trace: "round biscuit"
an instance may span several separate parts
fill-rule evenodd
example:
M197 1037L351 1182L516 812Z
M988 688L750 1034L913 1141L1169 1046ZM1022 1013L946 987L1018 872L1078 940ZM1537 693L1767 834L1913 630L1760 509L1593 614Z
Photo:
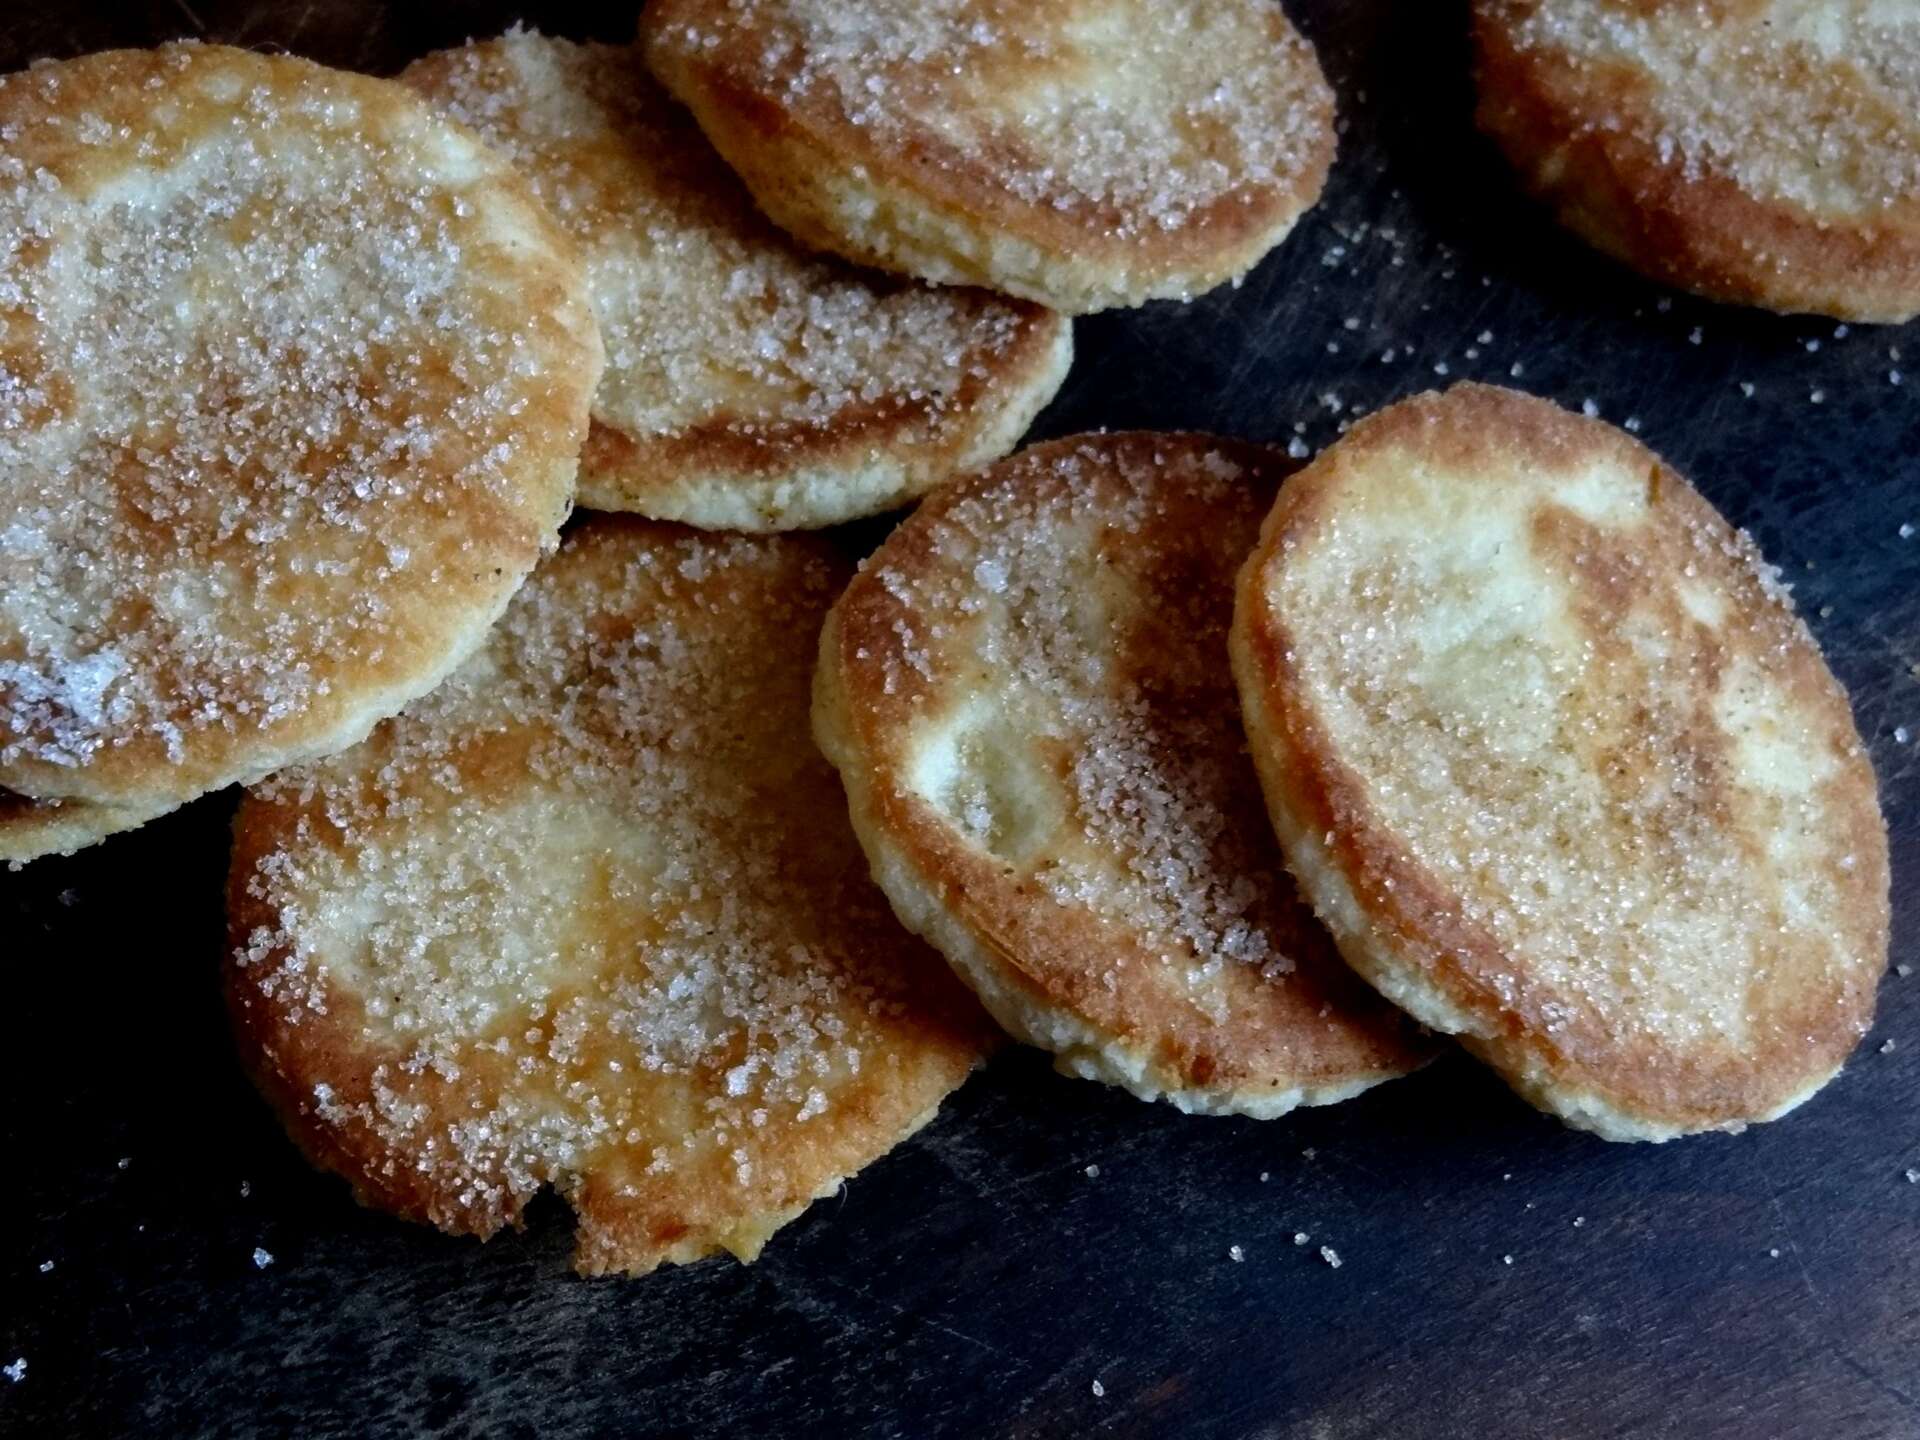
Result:
M198 44L39 65L0 82L0 534L0 783L27 795L152 810L347 744L437 682L474 646L555 535L566 512L601 356L577 255L507 166L400 86L282 57Z
M1034 447L930 498L883 543L836 607L824 632L815 687L815 732L846 783L853 820L880 884L906 925L931 940L1012 1034L1056 1053L1058 1068L1195 1112L1267 1116L1342 1099L1422 1064L1433 1048L1350 973L1293 888L1272 838L1240 728L1225 648L1235 575L1288 462L1274 452L1200 436L1137 433L1080 437Z
M1528 187L1588 242L1650 276L1718 300L1855 321L1903 321L1920 312L1920 7L1829 0L1474 0L1480 125L1500 144Z
M809 246L937 282L984 285L1074 314L1195 294L1241 276L1283 239L1321 192L1335 150L1333 98L1311 46L1267 0L657 0L641 16L648 59L773 219Z
M808 256L766 220L690 118L648 75L634 47L578 44L518 31L417 61L400 78L508 155L580 247L609 360L596 397L578 485L581 504L713 527L757 531L825 526L898 507L956 472L1004 455L1059 386L1072 357L1070 321L1052 311L976 289L934 288Z
M1776 1118L1828 1081L1869 1025L1889 939L1889 855L1874 777L1842 690L1758 549L1652 452L1616 429L1513 391L1465 385L1401 402L1363 421L1284 487L1240 579L1231 650L1252 749L1286 858L1349 962L1390 999L1483 1057L1534 1105L1611 1139L1660 1139Z
M519 593L483 647L443 685L348 752L276 775L247 793L237 816L229 893L228 997L246 1064L310 1159L345 1176L366 1204L480 1237L515 1223L542 1186L555 1187L577 1211L576 1265L585 1273L639 1272L725 1250L751 1260L774 1230L923 1124L992 1044L992 1026L941 963L891 919L844 817L836 778L806 734L812 641L848 567L813 538L719 536L623 517L598 517L573 532Z

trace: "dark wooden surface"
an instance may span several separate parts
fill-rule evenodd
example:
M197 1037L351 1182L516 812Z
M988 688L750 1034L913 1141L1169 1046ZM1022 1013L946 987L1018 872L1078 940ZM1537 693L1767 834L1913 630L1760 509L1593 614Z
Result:
M527 1232L479 1247L356 1210L341 1184L304 1168L235 1069L216 993L227 796L76 857L0 877L0 1205L0 1363L26 1358L25 1379L0 1385L0 1433L25 1436L790 1434L1357 1437L1519 1436L1864 1437L1920 1434L1920 1187L1904 1177L1920 1160L1920 976L1886 979L1877 1028L1840 1079L1795 1116L1741 1136L1622 1148L1562 1130L1460 1059L1346 1105L1269 1123L1180 1117L1008 1055L956 1096L933 1126L779 1236L755 1267L713 1261L626 1284L573 1278L564 1207L544 1204ZM1920 521L1920 333L1747 314L1663 294L1586 253L1518 200L1469 125L1458 0L1297 0L1342 97L1347 129L1328 199L1239 291L1082 323L1077 370L1039 430L1179 425L1325 444L1342 418L1453 375L1503 380L1628 419L1780 562L1855 701L1894 831L1895 959L1920 964L1920 744L1894 742L1896 725L1920 734L1920 541L1897 530ZM522 16L558 33L626 35L627 9L576 4L10 0L0 21L0 64L198 32L378 71Z

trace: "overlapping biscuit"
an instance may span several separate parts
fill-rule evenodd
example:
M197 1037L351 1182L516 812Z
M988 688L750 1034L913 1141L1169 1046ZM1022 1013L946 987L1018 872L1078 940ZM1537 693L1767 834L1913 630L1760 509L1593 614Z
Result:
M587 1273L642 1271L723 1250L751 1260L772 1231L923 1124L990 1046L991 1025L943 964L890 917L845 819L836 779L806 731L812 640L847 571L828 548L807 538L716 536L627 518L600 517L575 530L516 598L482 649L437 690L347 753L276 776L248 793L235 822L228 991L244 1058L302 1148L374 1206L482 1237L518 1220L536 1191L553 1185L578 1212L577 1265Z
M1589 242L1649 275L1720 300L1866 321L1902 321L1920 312L1920 8L1843 0L1474 0L1482 127L1500 143L1528 186Z
M1283 238L1321 191L1334 151L1333 100L1313 52L1275 4L1252 0L654 0L641 17L648 59L774 219L809 246L936 281L985 285L1074 313L1198 293L1241 275Z
M186 44L95 55L0 78L0 607L0 783L25 795L148 812L347 744L437 681L473 647L555 535L566 512L601 355L576 254L507 165L401 87L284 57Z
M813 714L821 746L838 766L875 875L907 925L932 940L1010 1032L1056 1053L1059 1068L1195 1112L1270 1115L1343 1098L1416 1067L1431 1051L1411 1026L1349 973L1287 877L1262 808L1238 719L1225 645L1236 574L1287 461L1270 451L1193 435L1088 435L1034 447L930 498L885 541L836 607L823 635Z
M629 46L580 45L520 31L417 61L401 78L509 155L581 248L610 361L596 396L580 481L581 503L715 527L760 530L821 526L894 508L963 468L1004 455L1057 388L1071 359L1070 323L1051 311L975 289L933 288L807 256L765 219L687 114L664 93Z
M1889 854L1873 776L1843 692L1757 549L1653 453L1616 429L1511 391L1466 385L1402 402L1362 422L1284 487L1240 582L1232 650L1251 745L1286 858L1350 963L1390 999L1483 1057L1532 1103L1611 1139L1657 1139L1776 1118L1833 1076L1870 1022L1889 940Z

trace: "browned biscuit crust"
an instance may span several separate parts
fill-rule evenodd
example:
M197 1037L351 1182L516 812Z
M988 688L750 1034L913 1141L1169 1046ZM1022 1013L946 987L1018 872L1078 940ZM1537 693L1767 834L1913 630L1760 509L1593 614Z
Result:
M747 539L603 516L574 531L518 596L483 648L440 688L343 755L284 773L249 792L237 816L228 905L234 950L226 980L244 1060L308 1156L345 1176L366 1204L480 1237L517 1222L542 1186L557 1188L578 1213L577 1264L584 1273L639 1272L725 1250L751 1260L772 1231L921 1125L992 1044L991 1025L935 957L891 920L842 814L836 779L805 733L812 638L846 571L827 546L794 537Z
M508 167L402 87L297 60L208 45L101 53L0 78L0 262L9 295L0 337L0 528L11 537L0 562L0 782L24 794L130 808L157 808L349 743L438 680L472 648L556 534L567 508L601 356L577 255Z
M888 537L835 608L824 635L815 691L815 730L846 784L855 823L881 884L908 925L933 940L1009 1030L1058 1054L1062 1068L1194 1111L1269 1116L1343 1098L1422 1064L1433 1048L1349 973L1285 875L1246 755L1225 651L1235 575L1288 461L1271 450L1198 436L1138 433L1079 437L1032 447L932 497Z
M166 812L108 807L83 801L35 800L0 787L0 861L15 866L49 855L69 855L118 833L133 829Z
M1474 0L1481 127L1499 143L1529 189L1588 242L1650 276L1718 300L1858 321L1902 322L1920 312L1920 11L1903 16L1842 2L1783 6L1769 0Z
M686 105L768 214L807 245L939 282L982 284L1074 313L1198 293L1242 274L1283 238L1320 192L1334 152L1333 99L1313 53L1276 5L1247 0L1188 0L1147 6L1132 0L942 0L928 5L889 0L656 0L642 15L642 36L652 68Z
M1755 548L1652 452L1615 429L1512 391L1469 385L1399 403L1361 423L1285 486L1241 577L1232 652L1254 754L1287 858L1351 964L1390 998L1478 1052L1534 1103L1614 1139L1656 1139L1777 1117L1829 1079L1869 1025L1889 939L1888 853L1873 776L1843 692Z
M1071 359L1071 324L1054 312L977 289L934 288L807 255L765 218L696 125L646 71L635 47L577 44L519 31L427 57L400 77L510 157L580 248L610 360L596 396L580 477L580 503L719 528L760 531L823 526L895 508L961 469L1005 454L1057 388Z

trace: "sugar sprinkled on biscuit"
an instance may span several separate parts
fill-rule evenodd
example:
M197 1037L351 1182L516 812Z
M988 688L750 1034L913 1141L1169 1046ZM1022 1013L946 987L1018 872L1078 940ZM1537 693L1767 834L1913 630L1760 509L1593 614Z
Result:
M357 738L375 718L431 684L473 641L553 536L564 509L599 355L571 256L506 171L399 88L291 59L185 45L102 55L0 78L0 304L8 316L0 365L0 775L29 794L172 801Z
M915 1127L965 1074L981 1048L978 1016L944 970L890 919L834 806L834 778L806 741L807 649L790 641L817 625L841 578L824 548L602 520L577 533L516 599L485 649L442 687L346 756L273 777L242 808L235 875L233 994L256 1069L314 1152L388 1207L482 1235L513 1219L542 1184L559 1186L580 1213L583 1268L641 1270L725 1247L750 1258L770 1230Z

